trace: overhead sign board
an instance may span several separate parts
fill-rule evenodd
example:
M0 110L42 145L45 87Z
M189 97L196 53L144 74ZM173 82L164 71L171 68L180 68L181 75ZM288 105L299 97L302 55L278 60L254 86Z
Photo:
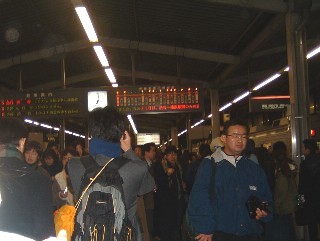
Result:
M116 89L115 98L115 105L121 112L130 113L148 113L171 112L186 112L201 111L203 107L203 96L202 89L196 86L154 86L138 87L132 86L134 87L120 87Z
M0 105L1 117L50 117L73 116L81 116L85 114L86 110L85 105L87 101L85 97L86 92L82 90L76 89L69 89L67 90L41 91L35 92L15 92L11 91L7 92L2 92L0 96Z
M181 87L169 86L159 86L135 87L104 88L84 89L68 89L45 91L24 91L20 92L16 91L0 92L0 110L1 117L51 117L49 118L68 116L82 117L95 108L100 107L104 107L108 105L116 107L121 112L128 114L150 113L173 112L186 112L201 111L203 107L203 94L201 88L194 86L185 86Z
M152 142L156 144L157 145L161 144L160 143L160 134L158 133L138 133L137 136L137 145L144 145L144 144Z
M290 97L288 96L262 96L260 97L252 97L251 100L251 112L269 112L284 111L290 104Z

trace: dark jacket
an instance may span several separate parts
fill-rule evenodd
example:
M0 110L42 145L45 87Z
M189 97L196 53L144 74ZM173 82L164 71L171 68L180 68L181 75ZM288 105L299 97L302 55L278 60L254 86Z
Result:
M248 211L246 205L248 199L252 194L262 200L272 204L272 197L266 177L261 167L246 157L241 157L234 165L226 159L234 157L228 156L219 148L212 156L216 163L215 186L214 200L211 195L212 189L211 185L212 181L212 160L208 158L204 158L201 163L190 195L188 209L189 218L195 229L196 233L211 234L217 231L221 231L226 233L238 235L259 235L263 231L259 221L249 217ZM269 215L261 219L261 221L269 221L273 215Z
M15 233L37 240L42 240L51 236L55 236L53 218L52 201L51 182L50 178L34 170L34 169L24 162L22 155L15 146L8 145L0 145L0 189L2 201L0 205L0 230Z
M304 194L306 202L306 206L312 210L314 214L318 213L320 216L320 159L320 155L318 154L310 154L305 157L305 160L302 161L300 165L299 188L299 192L300 194Z

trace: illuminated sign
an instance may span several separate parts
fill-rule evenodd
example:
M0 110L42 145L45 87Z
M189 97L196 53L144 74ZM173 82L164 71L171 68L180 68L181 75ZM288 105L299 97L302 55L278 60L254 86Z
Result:
M203 103L203 96L202 91L198 87L192 86L187 87L163 86L155 86L151 87L125 87L127 88L120 87L116 89L115 100L115 105L121 112L130 113L147 113L154 112L152 113L165 112L180 112L201 111Z
M290 97L288 96L263 96L259 97L252 97L251 99L251 103L250 108L251 106L251 112L267 112L284 111L290 104Z
M86 112L85 106L86 101L85 94L87 92L71 89L67 89L69 90L29 92L5 92L1 93L0 98L0 105L1 117L50 117L73 116L83 116Z
M137 136L137 145L144 145L144 144L152 142L156 144L157 145L161 144L160 143L160 134L158 133L138 133Z
M55 118L64 117L68 116L73 117L83 117L90 111L97 107L103 107L109 105L118 108L118 110L127 114L136 113L183 112L201 111L203 104L203 95L202 90L194 86L181 87L169 86L154 86L150 87L132 87L89 89L67 89L47 91L19 92L10 91L0 93L0 105L1 117L45 117Z

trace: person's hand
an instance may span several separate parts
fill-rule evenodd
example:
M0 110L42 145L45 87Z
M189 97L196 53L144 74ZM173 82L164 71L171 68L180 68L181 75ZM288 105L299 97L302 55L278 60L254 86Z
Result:
M169 176L173 174L175 170L174 168L168 168L167 171L167 175L169 175Z
M128 132L126 130L120 139L121 147L121 148L124 152L128 151L131 147L131 138Z
M199 241L212 241L213 239L212 240L213 235L212 234L206 235L208 234L200 234L196 236L195 239Z
M256 220L260 220L262 218L267 216L269 214L263 210L261 210L258 208L257 207L256 214Z

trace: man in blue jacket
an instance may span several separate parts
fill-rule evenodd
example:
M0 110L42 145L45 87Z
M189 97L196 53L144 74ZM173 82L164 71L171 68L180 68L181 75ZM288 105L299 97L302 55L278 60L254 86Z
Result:
M218 148L212 155L204 158L199 168L190 196L188 210L189 219L197 234L195 238L200 241L259 241L262 230L259 220L263 221L269 221L272 217L271 213L257 208L253 210L253 217L250 217L247 206L248 199L253 196L264 202L268 202L271 207L272 196L264 173L260 166L242 155L247 142L249 129L246 123L240 120L231 120L225 124L221 139L224 144L224 148Z

